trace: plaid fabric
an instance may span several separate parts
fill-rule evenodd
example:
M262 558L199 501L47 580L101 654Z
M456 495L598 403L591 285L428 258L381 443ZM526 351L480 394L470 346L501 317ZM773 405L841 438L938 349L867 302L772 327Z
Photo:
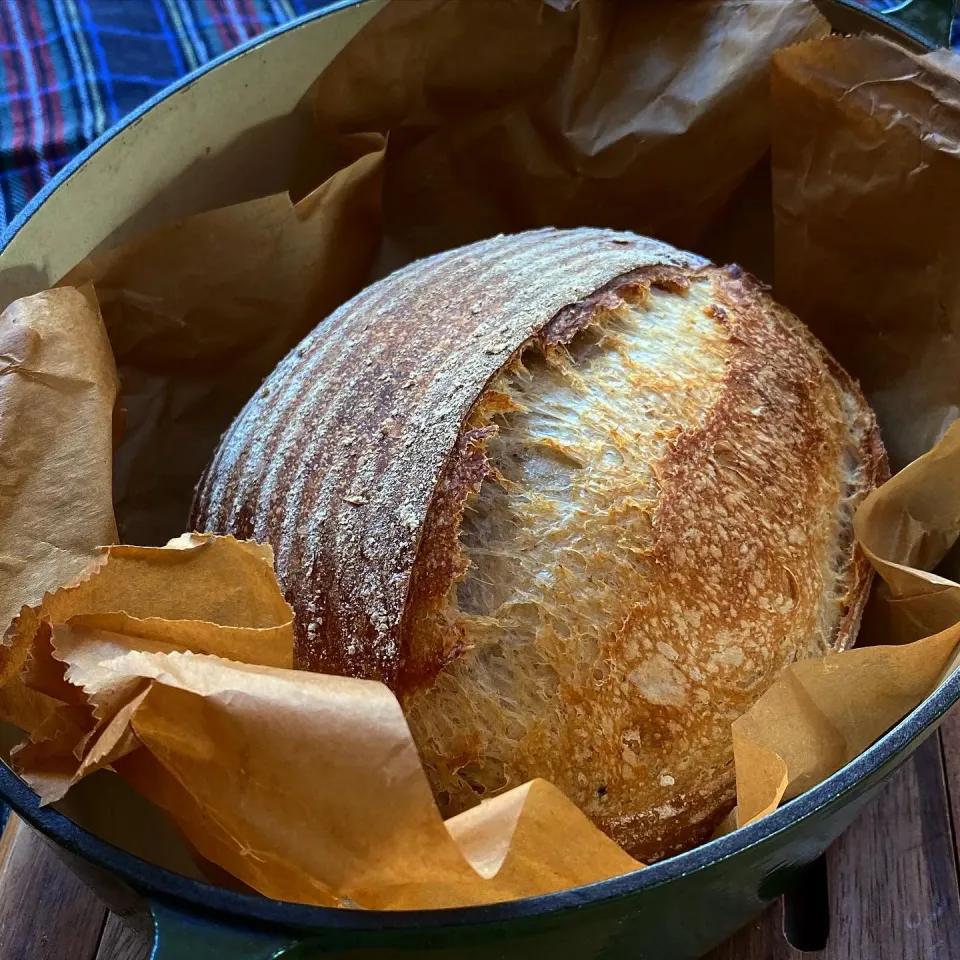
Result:
M34 193L77 153L125 114L181 76L240 43L293 18L329 4L329 0L0 0L0 67L3 79L0 89L0 230L7 224Z
M249 38L307 12L329 5L330 0L0 0L0 58L4 83L0 88L0 231L35 192L73 156L124 115L177 78ZM903 0L860 0L883 9L896 9Z
M0 231L37 190L76 154L125 114L181 76L240 43L293 18L329 5L330 0L0 0L0 61L3 77L0 98ZM862 0L885 10L897 8L903 0ZM8 809L0 802L0 830L7 819Z
M0 0L0 60L4 82L0 88L0 231L35 192L71 158L125 114L176 79L245 40L300 15L329 5L330 0ZM903 0L860 0L883 9L896 9Z

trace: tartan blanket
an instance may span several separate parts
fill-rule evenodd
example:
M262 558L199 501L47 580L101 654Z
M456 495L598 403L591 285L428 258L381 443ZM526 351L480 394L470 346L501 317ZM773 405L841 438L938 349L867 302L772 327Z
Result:
M0 90L0 232L38 189L74 156L124 115L180 77L240 43L293 18L329 5L332 0L0 0L0 54L4 83ZM884 10L897 9L903 0L860 0Z
M4 83L0 91L0 232L25 204L69 160L130 111L180 77L248 39L299 16L330 5L331 0L0 0L0 62ZM883 10L899 7L900 0L863 0ZM7 808L0 802L0 830L6 820ZM958 47L958 28L954 25L954 48Z
M123 116L186 73L260 33L310 11L329 5L330 0L0 0L0 62L4 82L0 90L0 230L10 221L35 192L75 155Z

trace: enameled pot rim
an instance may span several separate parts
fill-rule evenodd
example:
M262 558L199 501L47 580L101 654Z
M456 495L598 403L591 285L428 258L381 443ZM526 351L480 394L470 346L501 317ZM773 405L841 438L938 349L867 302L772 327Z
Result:
M958 670L918 707L858 757L831 777L757 822L680 855L626 875L569 890L516 901L483 906L421 911L367 911L311 906L275 900L216 887L154 865L100 839L51 807L40 807L37 795L4 764L0 763L0 795L20 817L68 851L112 873L142 893L185 908L228 915L239 920L297 929L322 928L349 931L384 931L489 924L544 915L609 901L650 889L732 857L768 840L837 801L900 754L938 722L960 698L960 674ZM265 33L207 63L150 99L82 151L36 194L0 236L0 253L58 187L108 142L150 110L225 63L329 13L364 2L360 0L333 0L324 7Z

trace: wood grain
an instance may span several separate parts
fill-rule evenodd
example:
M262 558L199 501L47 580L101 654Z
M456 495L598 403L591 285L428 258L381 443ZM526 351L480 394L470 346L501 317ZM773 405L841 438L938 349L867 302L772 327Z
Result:
M959 874L960 872L960 844L957 839L960 834L960 705L950 710L941 725L940 734L946 777L946 786L953 830L954 850Z
M0 960L84 960L94 957L108 911L95 896L50 849L44 841L20 820L12 815L0 842Z
M929 738L890 782L876 802L866 809L830 852L831 909L834 925L825 960L848 960L852 958L955 960L960 956L960 898L945 775L939 739L936 734Z
M960 897L946 780L938 738L934 735L921 747L827 853L832 932L826 951L800 954L783 941L781 908L777 904L709 956L709 960L910 960L956 960L960 955ZM960 779L960 742L957 757L951 768L951 779ZM960 714L954 719L960 736Z
M828 852L832 933L826 951L800 954L783 941L781 909L778 904L711 954L707 960L956 960L960 955L960 898L954 828L960 813L960 710L946 719L941 736L930 737ZM150 939L107 912L34 833L14 818L0 842L0 960L149 960Z
M152 944L150 938L140 930L130 926L111 913L107 918L95 960L149 960Z

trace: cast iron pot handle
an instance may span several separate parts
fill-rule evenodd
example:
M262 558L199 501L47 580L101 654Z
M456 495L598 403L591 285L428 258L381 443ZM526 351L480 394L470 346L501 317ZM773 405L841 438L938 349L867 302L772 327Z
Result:
M950 46L952 22L957 11L957 0L902 0L886 3L882 9L868 7L863 0L814 0L835 29L844 33L857 33L863 31L877 33L920 50L927 50Z
M155 929L151 960L276 960L291 955L287 952L301 942L293 934L267 933L236 927L176 910L154 901L151 906Z

